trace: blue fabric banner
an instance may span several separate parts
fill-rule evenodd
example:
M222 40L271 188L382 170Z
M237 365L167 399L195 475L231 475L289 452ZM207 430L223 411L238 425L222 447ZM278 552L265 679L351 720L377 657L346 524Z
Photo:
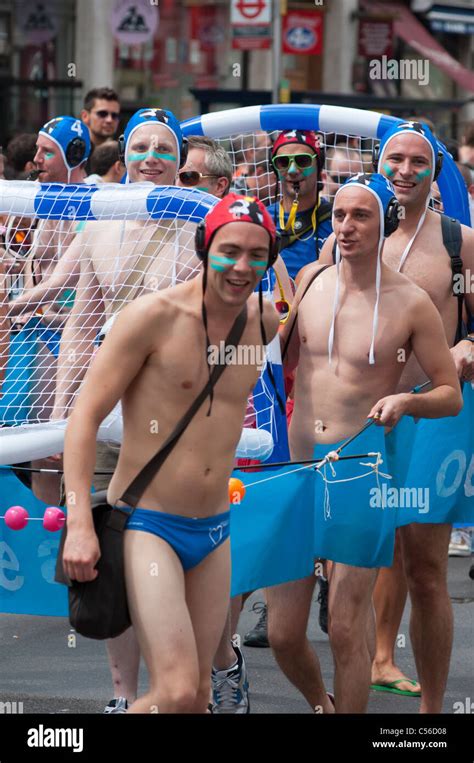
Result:
M339 461L334 464L335 476L329 465L324 465L316 475L314 535L314 556L333 561L366 568L388 566L392 565L397 513L396 509L387 507L384 497L392 482L375 471L371 464L376 464L378 456L372 455L359 459ZM383 460L379 467L380 472L386 473L385 439L383 428L371 426L340 454L346 456L356 453L380 453ZM331 450L336 450L345 440L336 443L315 446L314 455L315 459L321 459Z
M42 519L47 505L36 498L33 494L12 472L2 469L0 473L0 515L3 517L7 509L15 505L20 505L28 511L29 519L27 526L18 532L7 528L4 519L0 520L0 612L4 613L59 616L67 616L67 587L54 582L54 576L60 532L49 532L43 528Z
M387 437L388 470L394 477L394 483L400 489L397 525L402 526L412 523L447 523L474 524L474 391L471 384L465 384L463 391L464 406L458 417L446 417L438 419L420 419L416 421L405 417Z
M234 476L242 480L247 487L246 494L241 503L231 508L231 537L232 571L231 592L233 596L242 593L306 577L314 570L312 540L313 533L314 469L302 469L294 466L255 472L234 472Z

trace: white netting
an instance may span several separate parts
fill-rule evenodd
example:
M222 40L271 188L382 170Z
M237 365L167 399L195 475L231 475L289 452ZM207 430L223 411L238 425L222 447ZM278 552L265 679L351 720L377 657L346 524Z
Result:
M3 285L7 295L11 326L9 345L0 360L1 395L0 400L0 423L3 427L0 448L0 462L12 462L49 455L62 450L64 427L58 420L66 418L106 326L125 304L138 296L173 286L196 276L201 267L194 248L195 226L217 199L195 191L168 187L158 188L149 183L126 186L105 186L81 203L89 216L93 213L101 220L79 220L81 207L68 202L57 220L56 188L51 189L50 218L32 218L28 197L38 193L40 186L32 183L4 181L0 193L3 211L21 209L21 217L10 215L5 222L6 261L7 272ZM272 451L273 437L263 430L257 437L243 436L238 455L264 458ZM255 427L255 407L271 412L274 392L266 387L249 404L246 426ZM104 422L99 433L100 440L121 440L121 421L119 409ZM151 220L150 188L158 201Z
M151 183L102 187L100 204L90 201L91 213L101 221L79 219L83 192L80 186L58 220L56 201L49 201L50 216L40 219L30 210L39 184L2 181L0 214L4 214L7 276L4 285L10 304L16 299L9 349L0 359L0 381L4 374L0 400L0 427L28 429L32 453L34 435L39 442L46 430L40 424L66 416L96 348L98 334L106 322L126 303L140 294L161 289L195 276L199 268L193 245L195 223L204 216L202 208L197 212L200 200L210 197L195 191L184 191L196 200L184 199L182 189L169 193L157 218L151 221L146 201ZM256 195L267 204L275 201L275 179L270 160L271 143L277 133L255 130L216 138L230 155L234 171L233 190ZM331 201L340 184L352 173L372 171L373 139L350 133L319 132L326 155L326 168L322 178L322 197ZM275 437L272 412L275 402L273 390L264 382L258 395L249 405L246 426L255 426L254 406L268 416L271 437ZM11 441L16 432L3 429L3 442ZM47 431L56 438L57 428L54 424ZM251 442L245 455L255 456ZM274 285L268 281L266 288L270 291ZM21 458L31 457L26 450ZM285 129L292 129L291 119Z

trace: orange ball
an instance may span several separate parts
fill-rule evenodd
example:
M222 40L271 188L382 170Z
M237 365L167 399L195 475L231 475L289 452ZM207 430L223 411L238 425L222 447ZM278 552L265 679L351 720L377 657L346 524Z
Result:
M229 502L232 504L239 504L244 497L246 490L245 486L241 480L237 478L230 478L228 487L229 493Z

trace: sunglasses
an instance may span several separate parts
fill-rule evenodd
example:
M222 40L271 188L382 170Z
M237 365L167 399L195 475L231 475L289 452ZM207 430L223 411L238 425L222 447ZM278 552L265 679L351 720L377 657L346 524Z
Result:
M316 159L316 154L299 153L297 154L275 156L272 160L273 165L277 170L284 171L288 170L289 166L293 161L298 169L306 169L310 167Z
M197 185L204 178L216 178L220 176L213 174L203 174L199 172L195 171L183 171L178 173L179 179L183 185L192 187Z
M109 116L113 119L117 121L120 119L120 113L118 112L113 112L105 110L98 110L94 112L92 112L100 118L103 119L107 118Z

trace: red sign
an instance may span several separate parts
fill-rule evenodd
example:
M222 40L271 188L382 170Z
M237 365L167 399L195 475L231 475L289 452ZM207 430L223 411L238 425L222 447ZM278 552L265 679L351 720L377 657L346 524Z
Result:
M370 59L382 57L384 55L391 57L393 53L393 26L391 21L364 19L359 21L359 44L358 48L359 56Z
M271 20L271 0L232 0L231 7L231 23L239 25L268 24Z
M283 47L283 52L291 54L312 55L321 55L323 48L323 14L316 11L290 11L283 19L282 31Z

